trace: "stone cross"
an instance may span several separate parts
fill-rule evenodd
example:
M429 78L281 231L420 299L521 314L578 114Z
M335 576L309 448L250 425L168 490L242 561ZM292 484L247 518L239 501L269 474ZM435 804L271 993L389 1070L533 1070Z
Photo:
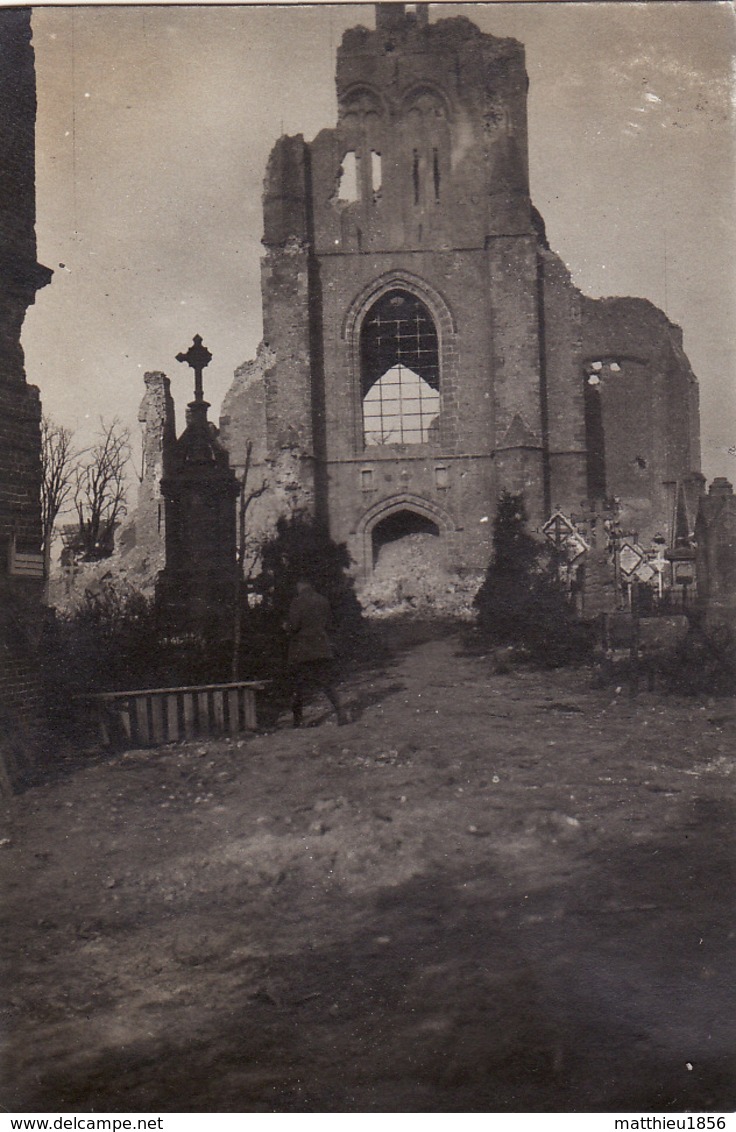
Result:
M193 344L186 353L181 352L176 355L176 360L188 364L195 371L195 403L204 403L203 391L202 372L212 359L212 355L207 348L203 346L202 336L196 334L193 339Z

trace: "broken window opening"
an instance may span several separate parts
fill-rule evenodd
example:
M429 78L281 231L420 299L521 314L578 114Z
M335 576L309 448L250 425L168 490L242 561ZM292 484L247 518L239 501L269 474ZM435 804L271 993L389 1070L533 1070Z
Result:
M434 186L435 202L439 204L440 198L440 175L439 156L437 148L433 148L433 172Z
M439 440L440 395L438 337L431 314L420 300L409 292L396 290L383 295L367 313L361 328L361 390L363 401L364 442L366 446L389 444L420 444Z
M345 203L357 202L360 198L358 168L358 160L355 151L348 151L343 158L339 176L338 201Z
M414 202L415 206L419 204L420 192L419 159L418 150L414 149L413 152L412 176L413 182Z
M375 151L371 151L371 181L373 194L375 199L381 191L382 185L382 165L381 154Z
M584 387L584 412L587 453L587 479L588 499L598 500L607 498L605 438L603 426L603 412L601 396L602 384L597 374L588 374Z

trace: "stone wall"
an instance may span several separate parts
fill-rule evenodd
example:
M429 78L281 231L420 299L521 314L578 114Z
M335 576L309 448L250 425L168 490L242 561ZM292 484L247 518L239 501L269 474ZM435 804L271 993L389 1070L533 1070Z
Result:
M139 488L137 506L134 514L132 538L136 546L143 547L162 556L165 537L165 519L163 497L161 491L161 480L165 472L166 457L176 440L175 413L169 379L162 372L148 372L143 375L146 391L139 409L138 418L142 431L142 476Z
M543 371L543 406L548 482L546 503L550 512L561 510L567 514L579 508L582 500L588 500L587 469L587 441L585 423L582 359L581 294L572 283L569 272L560 258L542 243L539 249L540 341Z
M699 601L703 604L707 627L726 623L736 634L736 498L731 484L724 477L718 477L711 484L707 495L701 497L695 526L697 583Z
M681 330L647 300L615 298L596 300L582 297L582 362L589 400L588 437L588 498L617 497L622 501L622 523L638 530L640 539L647 542L660 533L671 546L677 484L699 468L699 423L697 417L697 384L682 347Z
M287 437L283 447L269 444L266 410L267 385L265 380L277 367L277 354L263 342L259 347L256 358L241 365L235 374L233 383L223 402L220 420L220 442L228 452L231 466L241 483L244 475L249 446L250 452L245 497L253 496L247 508L246 518L244 569L247 576L256 569L260 543L273 534L278 517L297 510L314 511L314 497L311 459L297 443L290 444Z

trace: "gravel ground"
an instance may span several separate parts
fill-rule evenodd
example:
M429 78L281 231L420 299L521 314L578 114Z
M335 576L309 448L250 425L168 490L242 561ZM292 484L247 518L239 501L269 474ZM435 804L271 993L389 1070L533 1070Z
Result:
M70 759L52 782L28 790L7 804L0 853L6 919L3 1104L9 1111L415 1112L732 1111L736 1105L734 1058L734 783L736 712L733 700L687 701L594 688L587 671L493 673L489 658L467 654L458 636L418 637L380 671L362 672L344 685L355 722L339 729L314 703L309 726L230 740Z

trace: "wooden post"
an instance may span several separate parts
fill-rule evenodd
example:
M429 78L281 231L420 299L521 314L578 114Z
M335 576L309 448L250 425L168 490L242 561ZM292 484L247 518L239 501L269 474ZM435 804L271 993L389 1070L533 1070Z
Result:
M631 602L631 626L630 649L630 694L632 698L638 693L639 665L640 626L639 603L639 582L633 579L630 586Z
M248 440L246 447L246 459L240 488L238 514L237 573L235 607L235 619L231 679L237 681L240 675L240 659L243 613L242 604L244 596L243 589L243 569L245 557L246 527L246 512L247 508L246 491L252 454L252 441Z
M178 701L178 695L174 693L166 696L167 732L169 742L175 741L180 738Z

